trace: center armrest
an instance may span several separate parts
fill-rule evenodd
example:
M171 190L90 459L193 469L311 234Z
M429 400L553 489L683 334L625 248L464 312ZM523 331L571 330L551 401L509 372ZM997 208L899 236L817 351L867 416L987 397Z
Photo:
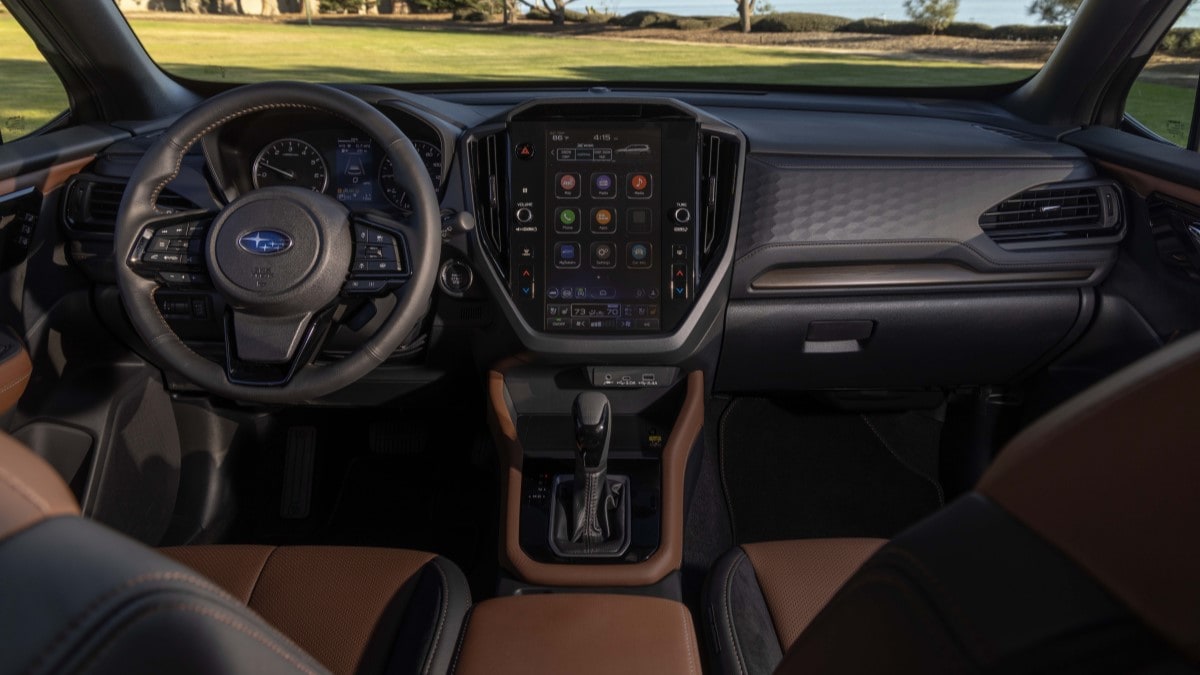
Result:
M686 607L677 601L641 596L592 594L540 594L497 598L482 602L473 608L457 659L456 675L470 675L478 673L536 675L540 673L582 675L700 673L700 661L692 619Z

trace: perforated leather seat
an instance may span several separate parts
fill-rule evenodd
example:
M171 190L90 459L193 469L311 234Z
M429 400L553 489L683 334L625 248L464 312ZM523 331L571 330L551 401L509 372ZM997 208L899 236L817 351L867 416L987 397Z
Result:
M0 642L0 673L76 672L101 673L285 673L356 672L425 673L449 671L458 634L470 603L465 577L451 563L432 554L401 550L333 547L205 546L154 551L80 516L73 495L52 468L14 440L0 434Z
M1043 418L1007 446L973 492L888 542L876 540L820 540L750 544L726 554L711 573L704 606L714 648L710 665L719 673L1102 672L1190 672L1200 661L1200 449L1200 341L1198 334L1164 349L1108 379Z

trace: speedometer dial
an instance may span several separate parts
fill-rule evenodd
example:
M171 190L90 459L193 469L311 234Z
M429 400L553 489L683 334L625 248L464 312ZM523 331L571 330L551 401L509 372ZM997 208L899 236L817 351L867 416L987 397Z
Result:
M388 201L398 208L408 211L412 210L408 196L396 181L393 164L389 158L385 157L381 163L379 177L383 192ZM415 140L413 145L429 173L435 187L439 187L443 166L442 154L441 150L436 144L425 141Z
M254 188L261 188L275 186L292 186L305 188L317 192L324 192L328 181L327 167L319 152L310 143L294 138L285 138L273 142L266 146L255 159L252 167Z

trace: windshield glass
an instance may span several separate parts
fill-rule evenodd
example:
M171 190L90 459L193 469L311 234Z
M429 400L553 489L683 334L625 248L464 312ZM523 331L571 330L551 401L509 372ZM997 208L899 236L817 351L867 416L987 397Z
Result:
M577 81L789 86L915 87L986 85L1014 82L1030 76L1045 62L1079 0L452 0L116 0L152 57L166 70L188 78L245 82L285 78L332 82L443 83Z

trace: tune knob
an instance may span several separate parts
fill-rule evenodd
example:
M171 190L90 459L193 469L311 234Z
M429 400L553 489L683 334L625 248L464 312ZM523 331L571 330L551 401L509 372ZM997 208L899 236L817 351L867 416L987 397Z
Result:
M676 223L683 224L690 222L692 216L691 215L690 210L684 207L681 207L674 210L673 217Z

